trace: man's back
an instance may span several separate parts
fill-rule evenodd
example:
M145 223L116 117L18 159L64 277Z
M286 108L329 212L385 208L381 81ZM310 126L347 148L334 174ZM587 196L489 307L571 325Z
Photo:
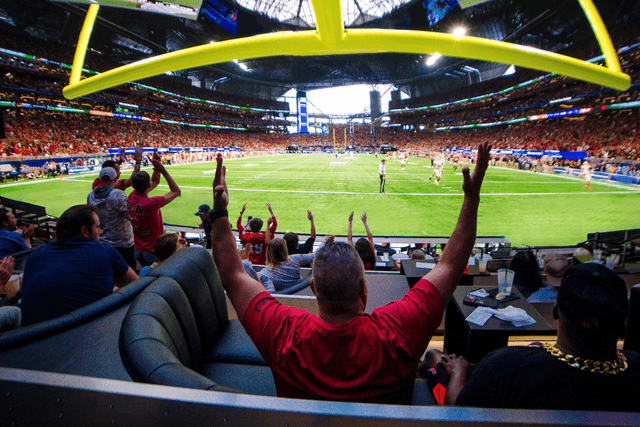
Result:
M630 366L625 371L612 374L583 371L559 360L540 347L506 347L486 355L476 368L469 381L460 393L456 401L457 405L500 408L545 409L599 410L614 411L637 411L640 400L640 354L633 352L624 352Z
M163 223L160 208L167 204L166 200L164 196L152 197L148 197L145 195L139 195L134 191L128 196L129 208L129 214L134 232L136 250L140 251L153 253L153 246L156 240L163 232Z
M337 325L328 323L316 316L305 311L281 305L266 292L256 297L245 313L244 326L273 373L278 395L282 397L407 404L411 401L417 365L433 334L440 323L444 309L440 293L428 282L423 280L417 283L404 299L377 309L371 315L364 314L345 324Z
M89 194L87 198L87 203L98 207L99 211L98 215L103 233L100 240L105 242L115 247L130 247L134 245L133 236L133 230L130 222L128 218L128 202L127 197L122 190L113 189L112 187L98 187Z
M22 304L23 326L54 318L90 303L110 294L113 290L115 277L119 277L125 274L129 267L115 249L104 243L79 237L73 237L53 242L40 248L29 257L26 264L22 292Z

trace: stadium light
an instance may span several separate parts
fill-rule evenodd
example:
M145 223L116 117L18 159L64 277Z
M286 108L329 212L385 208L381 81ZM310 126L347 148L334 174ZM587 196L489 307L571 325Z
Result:
M436 52L435 52L427 59L426 64L428 66L433 66L442 55L440 53Z
M242 70L247 71L248 71L248 68L246 64L240 62L236 59L233 59L233 62L237 64Z
M463 27L458 27L453 30L452 35L457 38L459 38L463 37L466 33L466 29Z

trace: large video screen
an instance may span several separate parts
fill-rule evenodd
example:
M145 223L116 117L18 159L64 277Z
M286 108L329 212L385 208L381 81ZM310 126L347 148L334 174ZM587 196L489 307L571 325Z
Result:
M426 11L429 26L432 26L436 24L441 20L452 10L458 5L458 0L424 0L423 5Z
M170 15L194 20L197 19L202 0L166 0L162 1L146 0L53 0L75 3L94 4L98 4L102 6L106 6L133 9Z
M237 35L237 8L234 6L230 6L219 0L204 0L201 9L201 13L202 15L231 33L232 35Z

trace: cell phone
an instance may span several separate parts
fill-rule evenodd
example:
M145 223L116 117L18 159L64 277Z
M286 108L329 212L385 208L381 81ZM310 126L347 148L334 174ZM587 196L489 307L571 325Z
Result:
M492 298L479 297L477 296L467 294L463 299L463 303L467 305L486 307L492 308L493 309L497 309L498 305L498 301L496 299Z

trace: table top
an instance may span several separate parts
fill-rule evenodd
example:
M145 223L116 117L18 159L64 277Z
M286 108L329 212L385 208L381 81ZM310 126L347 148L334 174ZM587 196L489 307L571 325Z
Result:
M401 259L402 268L406 277L422 277L435 267L435 261L431 260L419 259Z
M508 301L499 303L498 310L510 306L523 309L537 322L535 324L519 327L514 326L511 322L503 321L493 316L482 326L479 326L465 321L466 325L473 331L505 331L512 335L524 335L547 334L556 333L553 328L543 317L522 295L514 286L512 292L520 298ZM486 286L482 287L476 286L458 286L452 297L465 320L477 307L469 305L463 304L463 298L470 292L482 288L486 290L490 290L496 287Z

